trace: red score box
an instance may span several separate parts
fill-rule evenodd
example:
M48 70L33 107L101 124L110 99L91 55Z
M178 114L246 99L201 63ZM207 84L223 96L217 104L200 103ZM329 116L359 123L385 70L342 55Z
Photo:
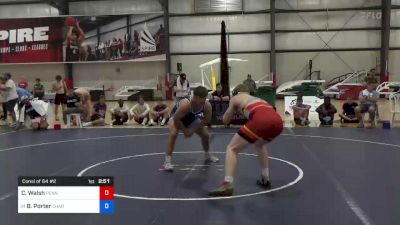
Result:
M112 186L101 186L100 189L100 200L113 200L114 198L114 187Z

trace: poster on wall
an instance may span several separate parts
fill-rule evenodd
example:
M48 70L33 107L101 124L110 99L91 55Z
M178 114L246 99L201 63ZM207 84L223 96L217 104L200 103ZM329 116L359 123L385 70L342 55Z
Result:
M34 18L30 19L0 19L0 63L24 63L47 62L63 62L63 24L61 18Z
M0 63L28 63L81 62L128 61L156 61L165 60L165 31L163 21L163 16L160 14L150 14L140 15L137 14L133 15L86 16L75 16L42 18L0 19Z

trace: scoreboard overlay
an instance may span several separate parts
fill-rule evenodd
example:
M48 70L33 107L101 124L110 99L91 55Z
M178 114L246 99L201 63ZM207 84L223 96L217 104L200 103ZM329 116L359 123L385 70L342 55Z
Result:
M18 177L18 213L94 213L107 214L114 213L114 181L113 177Z

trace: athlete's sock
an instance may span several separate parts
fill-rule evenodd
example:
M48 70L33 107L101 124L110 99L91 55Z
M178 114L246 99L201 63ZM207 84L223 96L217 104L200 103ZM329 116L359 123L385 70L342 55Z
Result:
M225 176L224 180L224 184L225 182L228 183L233 183L234 178L231 176Z
M269 180L269 168L267 167L268 168L263 168L262 170L262 174L263 178L266 178L264 179Z
M166 121L166 118L163 118L161 123L162 127L165 123Z

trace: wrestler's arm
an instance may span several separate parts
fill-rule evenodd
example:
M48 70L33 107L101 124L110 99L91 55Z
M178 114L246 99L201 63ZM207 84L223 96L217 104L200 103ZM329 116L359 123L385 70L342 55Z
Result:
M70 45L70 41L72 34L73 27L69 27L66 38L65 42L68 47Z
M225 125L229 125L231 121L231 119L233 115L237 110L239 102L238 97L237 95L230 100L228 109L227 110L224 114L223 117L223 124Z
M85 39L85 34L83 30L80 26L78 20L76 26L76 27L79 33L78 43L81 44L82 44Z

